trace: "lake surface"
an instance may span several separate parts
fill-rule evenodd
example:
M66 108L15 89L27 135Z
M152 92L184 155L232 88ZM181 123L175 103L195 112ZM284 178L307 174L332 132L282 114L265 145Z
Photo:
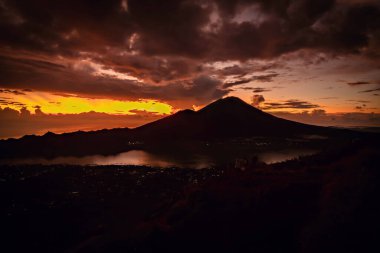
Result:
M0 164L22 165L27 164L32 164L55 165L59 164L76 165L142 165L154 167L168 167L191 168L200 169L214 166L219 163L217 160L205 155L193 155L179 158L168 154L164 156L151 153L141 150L134 150L125 152L114 155L110 155L106 156L102 155L93 155L81 157L59 157L51 159L41 158L36 158L5 160L0 161ZM307 150L287 149L289 150L259 152L251 155L257 156L259 161L269 164L276 163L292 159L317 153L315 150Z

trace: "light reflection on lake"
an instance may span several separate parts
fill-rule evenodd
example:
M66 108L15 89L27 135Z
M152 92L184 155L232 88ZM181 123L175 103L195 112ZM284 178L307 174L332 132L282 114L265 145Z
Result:
M257 154L258 160L267 164L271 164L285 161L294 159L299 157L311 155L318 153L314 150L284 150L282 151L268 151L260 153Z
M134 150L125 152L114 155L110 155L106 156L102 155L94 155L79 157L74 157L70 156L53 158L54 159L38 158L20 159L14 160L0 161L0 164L31 164L54 165L60 164L73 165L130 165L158 167L169 167L192 168L206 168L212 166L212 162L208 160L204 157L199 156L192 160L180 162L173 160L161 157L141 150Z
M180 159L174 157L157 155L141 150L133 150L131 151L125 152L114 155L110 155L106 156L102 155L93 155L81 157L59 157L51 159L41 158L35 158L11 160L6 160L0 161L0 164L11 164L15 165L26 164L32 164L55 165L59 164L76 165L135 165L142 166L142 165L154 167L168 167L191 168L199 169L211 167L218 163L216 160L206 156L194 155L185 159L183 157ZM280 162L293 159L302 156L312 155L317 152L313 150L284 150L282 151L270 151L260 152L256 154L258 161L263 162L268 164Z

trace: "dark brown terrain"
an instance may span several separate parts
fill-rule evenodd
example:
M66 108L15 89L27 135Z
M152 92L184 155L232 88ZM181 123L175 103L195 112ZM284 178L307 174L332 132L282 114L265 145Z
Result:
M0 165L1 226L2 234L1 252L231 252L376 252L380 250L378 243L380 224L378 197L380 193L380 162L379 135L375 133L363 133L305 125L276 118L260 111L234 98L229 98L213 103L199 112L185 111L136 129L120 129L57 135L50 133L41 137L31 136L16 140L1 141L2 157L20 158L27 156L44 155L50 157L72 154L80 155L100 151L111 153L138 147L144 149L159 149L162 153L179 154L181 149L188 152L212 152L214 156L226 157L223 163L201 170L178 168L153 168L145 166L91 166L69 165ZM318 147L318 154L273 164L261 163L255 156L257 140L258 136L273 143L264 149ZM175 137L175 142L168 142L170 136ZM244 151L237 151L243 145Z
M292 161L270 165L251 162L231 164L227 167L200 170L182 169L166 169L125 166L2 166L0 173L2 249L7 252L243 252L376 252L380 225L378 200L379 192L379 150L373 146L361 143Z

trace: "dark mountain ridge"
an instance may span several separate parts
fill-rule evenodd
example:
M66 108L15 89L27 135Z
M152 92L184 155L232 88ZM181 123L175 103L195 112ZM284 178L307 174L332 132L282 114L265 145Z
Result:
M50 156L100 154L111 154L138 148L143 149L145 144L164 145L171 142L192 141L202 141L225 140L244 137L288 137L312 134L334 135L341 134L346 131L303 124L278 118L256 108L235 97L227 97L216 101L198 111L184 110L164 118L133 129L123 128L86 132L80 131L71 133L59 134L48 133L42 136L25 136L19 139L0 140L0 157Z
M170 116L142 126L134 129L137 138L148 140L189 139L197 139L206 140L232 138L237 137L272 136L288 136L298 134L319 134L331 131L326 128L308 125L278 118L262 111L254 107L235 97L228 97L216 101L198 111L186 110L182 111Z

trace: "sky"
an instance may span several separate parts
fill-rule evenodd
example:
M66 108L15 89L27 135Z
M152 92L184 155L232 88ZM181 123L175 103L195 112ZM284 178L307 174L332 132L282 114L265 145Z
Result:
M60 133L81 130L91 130L120 127L135 127L171 114L183 109L198 109L217 99L228 96L236 96L258 108L279 117L306 123L328 126L380 126L380 2L376 0L202 0L109 0L105 1L77 0L0 0L0 138L18 137L28 134L43 134L48 131Z

